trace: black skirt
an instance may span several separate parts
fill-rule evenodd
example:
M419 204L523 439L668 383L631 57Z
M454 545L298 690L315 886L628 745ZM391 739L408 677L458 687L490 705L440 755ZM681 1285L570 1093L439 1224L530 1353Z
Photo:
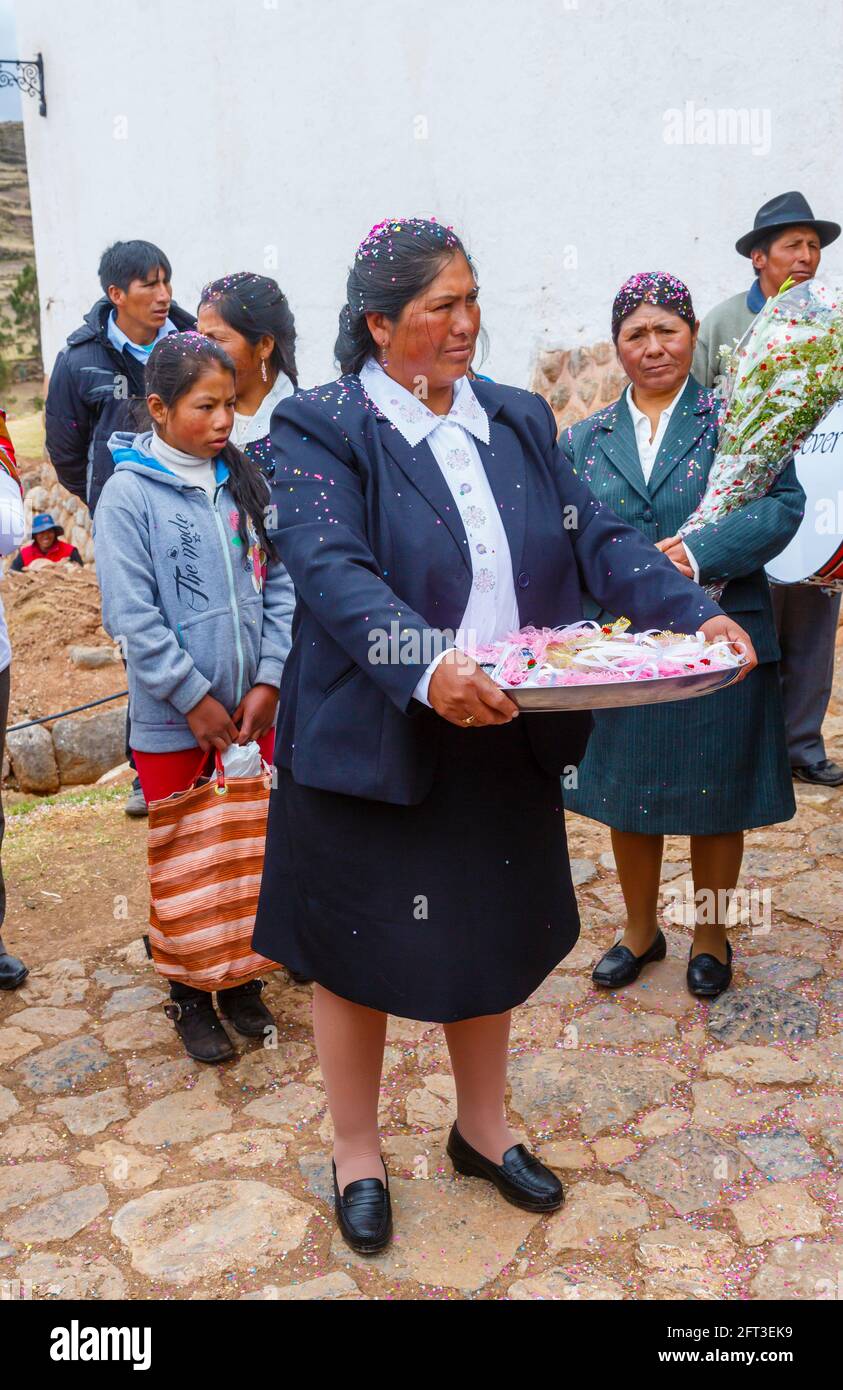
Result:
M523 717L508 725L466 731L443 722L436 777L424 802L408 808L297 785L288 769L278 768L278 784L271 794L264 869L253 940L256 951L354 1002L401 1017L442 1023L502 1012L523 1002L577 942L579 919L569 866L560 780L541 770L528 743Z

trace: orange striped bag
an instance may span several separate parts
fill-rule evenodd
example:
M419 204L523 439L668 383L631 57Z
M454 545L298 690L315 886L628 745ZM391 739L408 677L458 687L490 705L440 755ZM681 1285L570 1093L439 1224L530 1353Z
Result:
M266 764L260 776L225 779L220 754L216 756L217 781L200 776L188 790L149 804L148 868L151 891L149 945L156 969L169 979L208 992L238 985L279 967L253 951L251 944L263 863L271 774Z

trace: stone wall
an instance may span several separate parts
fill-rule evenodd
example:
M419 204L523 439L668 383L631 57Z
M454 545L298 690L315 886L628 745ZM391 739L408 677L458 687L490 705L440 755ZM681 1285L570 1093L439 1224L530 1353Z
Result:
M554 412L560 430L585 417L615 400L627 384L628 379L621 369L612 342L602 341L587 347L546 350L539 355L529 388L546 397Z
M51 729L43 724L8 733L4 753L3 774L5 779L13 777L19 790L41 794L55 793L63 786L95 783L111 770L122 765L125 759L126 707L120 706L85 716L69 717L56 721Z

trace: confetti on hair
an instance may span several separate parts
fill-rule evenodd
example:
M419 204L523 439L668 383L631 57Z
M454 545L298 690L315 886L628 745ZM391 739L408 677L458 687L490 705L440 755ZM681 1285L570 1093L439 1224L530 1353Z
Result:
M644 302L662 307L674 312L694 329L696 320L690 293L686 285L676 277L668 273L651 271L635 273L621 286L614 299L612 310L612 337L616 343L622 322Z
M365 260L368 256L376 260L384 251L390 259L394 249L392 239L393 234L408 232L414 235L420 235L422 231L432 233L442 240L443 247L451 247L460 244L452 226L442 224L435 218L426 219L414 217L409 218L388 218L374 225L358 247L356 254L356 260Z

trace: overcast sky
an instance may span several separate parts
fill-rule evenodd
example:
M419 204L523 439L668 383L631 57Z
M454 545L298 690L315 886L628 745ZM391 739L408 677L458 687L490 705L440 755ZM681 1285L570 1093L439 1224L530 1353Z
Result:
M18 54L14 12L14 0L0 0L0 55L1 59L35 56ZM21 97L17 88L13 86L0 88L0 120L21 120Z

